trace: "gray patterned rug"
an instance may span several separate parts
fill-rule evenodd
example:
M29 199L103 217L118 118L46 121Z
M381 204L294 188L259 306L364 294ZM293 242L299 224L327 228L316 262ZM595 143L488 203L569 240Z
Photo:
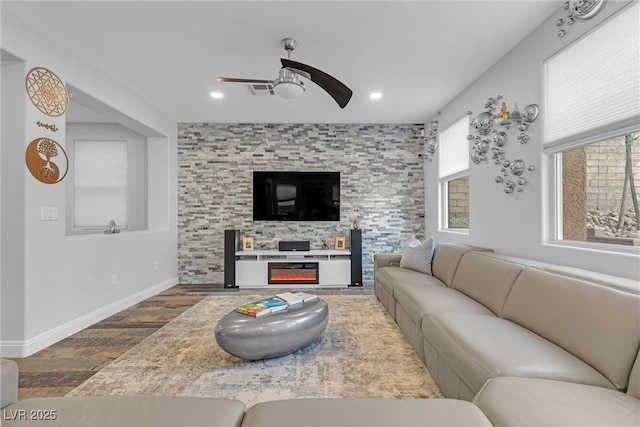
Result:
M279 399L313 397L406 398L434 398L443 397L426 369L393 321L374 296L331 295L321 296L329 304L329 323L321 338L293 354L265 361L247 362L225 353L217 344L214 337L214 328L219 319L237 306L268 295L209 296L124 354L66 396L125 395L167 395L232 398L242 401L249 406L259 402Z

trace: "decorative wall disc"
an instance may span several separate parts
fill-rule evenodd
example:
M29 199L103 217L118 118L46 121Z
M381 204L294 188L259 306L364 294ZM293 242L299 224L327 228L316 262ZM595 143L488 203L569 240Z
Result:
M592 18L599 13L603 6L606 0L572 0L568 3L570 3L569 9L572 15L573 16L579 19L587 20Z
M63 115L67 111L69 104L69 96L65 85L57 75L48 69L40 67L35 67L28 72L26 78L26 89L31 101L40 111L49 116L56 117Z
M35 138L27 147L25 155L26 164L31 174L38 180L47 184L54 184L63 180L67 173L68 169L68 157L62 146L50 138ZM53 158L56 158L54 163Z

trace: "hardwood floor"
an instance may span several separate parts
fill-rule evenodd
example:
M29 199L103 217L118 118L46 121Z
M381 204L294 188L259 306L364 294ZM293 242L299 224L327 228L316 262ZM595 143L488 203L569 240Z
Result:
M207 296L225 293L247 293L266 292L266 290L228 290L219 285L177 285L165 291L108 318L28 357L13 359L19 366L19 399L43 397L63 396L98 372L111 362ZM373 294L373 289L369 285L362 288L330 289L313 290L317 294Z

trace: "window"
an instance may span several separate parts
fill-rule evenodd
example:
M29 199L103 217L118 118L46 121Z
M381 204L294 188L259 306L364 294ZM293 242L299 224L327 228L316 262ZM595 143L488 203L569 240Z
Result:
M638 192L640 188L640 66L640 48L637 43L640 33L638 19L639 7L637 3L626 8L545 62L545 107L544 151L552 156L553 185L552 239L557 241L584 242L613 250L615 245L639 246L638 223ZM615 250L623 250L621 246L617 246Z
M469 227L469 144L467 138L469 131L469 116L466 115L440 133L439 150L439 175L441 228L449 230L467 231Z
M66 141L70 167L67 181L65 185L66 199L65 232L68 236L97 233L102 234L107 228L108 223L113 219L120 230L133 231L149 230L149 223L156 227L162 222L166 206L159 202L165 193L160 190L165 182L167 164L165 155L167 146L154 138L152 143L150 138L120 124L104 122L71 122L68 114L66 126ZM70 111L75 107L72 100ZM149 179L150 172L155 179Z
M128 190L127 181L127 141L91 141L75 140L74 145L74 220L73 227L78 230L105 229L110 220L114 220L119 228L126 229L128 224L127 207Z

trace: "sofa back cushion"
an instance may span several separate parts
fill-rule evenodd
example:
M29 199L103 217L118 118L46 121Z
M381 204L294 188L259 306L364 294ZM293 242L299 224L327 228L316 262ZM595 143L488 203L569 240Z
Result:
M501 316L526 328L563 348L593 367L605 376L620 390L626 389L632 366L636 357L640 343L640 300L638 294L631 292L624 292L604 285L544 271L529 266L520 274L509 295Z
M451 287L452 282L462 256L467 252L476 250L487 251L492 251L488 249L462 244L440 243L435 246L436 247L432 263L432 274L443 282L449 287Z
M465 294L488 308L495 314L500 316L507 297L516 279L525 267L521 264L504 260L490 252L469 252L464 254L460 262L451 287Z

